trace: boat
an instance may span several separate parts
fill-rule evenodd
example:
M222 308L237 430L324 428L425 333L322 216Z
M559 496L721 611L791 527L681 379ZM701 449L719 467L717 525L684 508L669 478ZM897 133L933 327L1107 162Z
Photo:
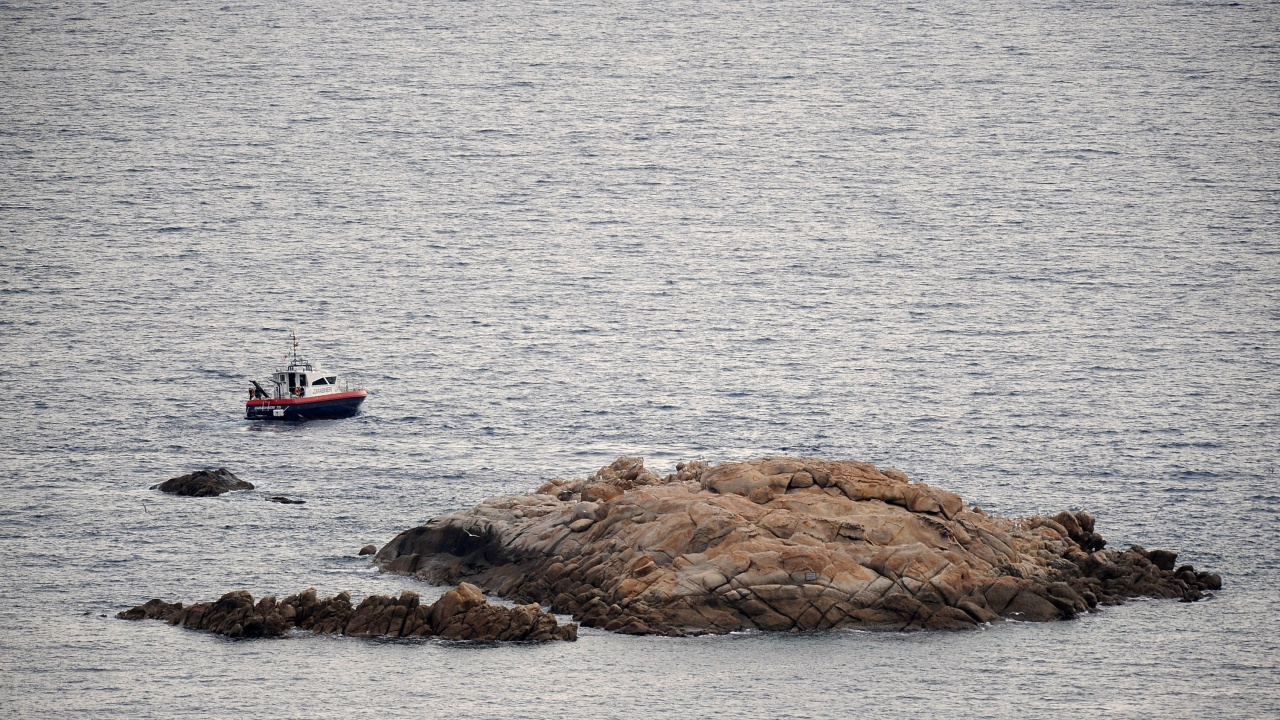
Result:
M296 336L291 332L292 356L286 355L288 366L273 373L269 390L253 379L246 405L246 418L252 420L273 420L296 421L345 418L356 415L367 394L363 388L353 387L344 382L340 383L336 375L299 356Z

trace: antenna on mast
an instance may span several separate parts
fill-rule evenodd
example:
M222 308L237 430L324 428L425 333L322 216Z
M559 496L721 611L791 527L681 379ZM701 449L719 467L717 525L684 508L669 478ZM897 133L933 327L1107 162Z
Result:
M298 361L297 351L299 344L297 340L295 331L291 328L290 332L292 344L293 361L296 365Z

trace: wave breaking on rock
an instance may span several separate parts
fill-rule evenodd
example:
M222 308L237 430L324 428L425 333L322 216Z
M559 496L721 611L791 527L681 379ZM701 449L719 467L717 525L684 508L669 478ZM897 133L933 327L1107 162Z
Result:
M702 461L680 464L664 478L646 469L641 458L623 457L588 478L550 481L532 494L492 498L464 512L437 518L400 534L376 553L375 562L385 571L413 575L432 583L472 582L494 595L548 606L589 626L623 633L679 635L759 630L867 629L874 630L963 629L1006 620L1057 621L1138 596L1194 601L1222 585L1219 576L1175 564L1176 553L1132 547L1124 551L1107 550L1088 512L1071 512L1014 520L987 515L947 490L911 481L902 473L859 462L776 457L711 466Z

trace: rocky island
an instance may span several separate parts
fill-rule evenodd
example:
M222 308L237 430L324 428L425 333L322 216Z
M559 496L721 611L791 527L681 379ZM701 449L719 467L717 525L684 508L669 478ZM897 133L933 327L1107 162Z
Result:
M1177 553L1133 547L1122 551L1107 549L1088 512L1068 512L1016 520L988 515L947 490L911 481L902 473L859 462L777 457L711 466L703 462L681 463L666 477L646 469L641 458L623 457L588 478L551 481L527 495L492 498L464 512L437 518L400 534L375 554L380 568L439 584L470 582L492 594L570 614L584 625L629 634L685 635L749 630L818 630L838 628L881 630L963 629L1007 619L1057 621L1138 596L1194 601L1222 585L1219 576L1175 564Z

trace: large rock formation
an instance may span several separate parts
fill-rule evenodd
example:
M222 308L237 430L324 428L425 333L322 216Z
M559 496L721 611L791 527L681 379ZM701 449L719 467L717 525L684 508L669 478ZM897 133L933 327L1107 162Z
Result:
M220 468L212 471L204 470L173 478L159 484L151 486L153 490L157 489L167 493L185 496L202 497L217 496L229 491L254 489L254 484L241 480L225 468Z
M378 552L374 561L385 570L414 575L433 583L473 582L491 593L521 601L547 604L591 627L636 634L720 633L748 629L961 629L1006 618L1035 621L1063 619L1135 596L1197 600L1205 590L1221 587L1218 576L1174 565L1174 552L1106 549L1090 514L1067 512L1015 521L987 515L947 490L909 481L903 473L862 463L782 458L709 466L703 461L678 465L675 473L662 478L644 468L641 458L623 458L585 479L551 481L532 494L490 499L467 511L435 519L399 535Z
M182 603L169 603L156 599L116 615L123 620L162 619L172 624L234 637L276 637L296 628L324 634L342 634L359 637L430 637L478 642L576 640L577 625L558 626L555 616L544 612L535 603L511 608L489 604L481 591L473 585L462 583L430 605L421 605L418 594L405 590L399 597L369 596L354 608L347 592L319 600L313 588L279 602L271 595L256 602L246 590L227 593L218 600L184 607Z

